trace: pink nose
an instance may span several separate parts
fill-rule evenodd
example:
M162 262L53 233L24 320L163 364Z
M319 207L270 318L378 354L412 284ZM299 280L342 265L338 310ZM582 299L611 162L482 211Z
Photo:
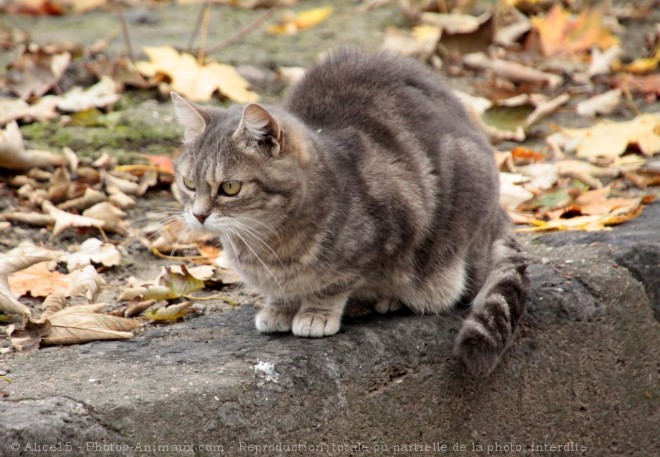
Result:
M193 213L194 216L202 225L208 216L208 214L201 214Z

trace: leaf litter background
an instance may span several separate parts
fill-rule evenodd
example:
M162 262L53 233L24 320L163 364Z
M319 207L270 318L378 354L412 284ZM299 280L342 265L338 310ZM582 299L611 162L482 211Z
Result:
M241 304L259 302L260 296L237 286L238 277L225 264L219 244L209 236L187 233L177 216L179 207L172 192L172 157L178 153L179 131L172 117L168 94L173 89L194 100L216 104L278 101L286 90L321 53L343 44L386 49L418 58L445 75L474 120L494 143L501 172L501 200L522 232L565 230L608 230L639 215L657 197L660 180L660 71L660 14L657 2L555 2L539 0L465 1L394 1L332 2L281 0L249 1L131 1L120 4L102 0L7 0L1 2L0 37L0 204L0 321L3 353L25 352L47 345L131 338L146 325L160 325L207 312L222 312Z

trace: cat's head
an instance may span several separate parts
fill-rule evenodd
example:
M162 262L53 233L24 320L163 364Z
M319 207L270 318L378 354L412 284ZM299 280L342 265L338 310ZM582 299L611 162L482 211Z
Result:
M259 105L236 106L226 109L196 106L173 92L172 96L177 117L185 130L184 151L175 162L176 178L180 199L185 207L184 219L191 227L221 233L231 232L238 222L256 229L265 225L272 227L283 223L297 207L305 190L305 168L310 161L304 133L304 127L286 113L270 111Z

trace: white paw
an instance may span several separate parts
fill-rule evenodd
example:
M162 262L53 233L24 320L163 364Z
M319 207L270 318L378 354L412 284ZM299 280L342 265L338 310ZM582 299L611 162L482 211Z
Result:
M297 336L306 337L320 337L334 335L339 331L340 325L340 318L335 316L329 316L321 313L313 312L300 312L293 318L293 334Z
M256 315L255 322L257 330L263 333L288 332L291 330L292 320L293 320L291 311L286 310L282 310L272 306L268 306L261 309Z
M394 312L400 310L403 306L399 300L388 298L386 299L382 299L378 301L375 305L375 309L377 313L385 314L389 312Z

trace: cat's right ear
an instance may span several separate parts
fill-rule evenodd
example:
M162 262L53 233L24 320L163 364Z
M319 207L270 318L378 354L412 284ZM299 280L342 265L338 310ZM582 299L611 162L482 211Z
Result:
M171 92L171 96L173 101L176 115L179 122L184 128L185 130L184 138L186 142L192 141L200 135L201 135L206 127L206 122L199 108L175 92Z

